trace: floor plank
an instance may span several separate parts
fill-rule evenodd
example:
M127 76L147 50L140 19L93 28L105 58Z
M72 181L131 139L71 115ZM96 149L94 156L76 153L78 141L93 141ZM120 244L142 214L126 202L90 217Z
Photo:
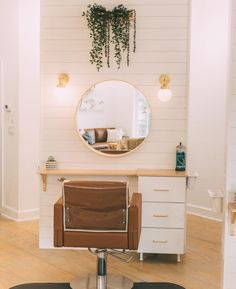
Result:
M139 262L137 254L134 254L134 259L129 265L111 257L108 258L108 270L112 273L122 274L136 281L145 281L149 282L162 281L177 283L188 289L220 289L221 279L221 236L222 224L217 222L190 215L188 215L187 222L187 252L182 258L181 263L176 263L176 255L164 255L146 254L144 262ZM7 289L12 286L23 283L38 282L68 282L76 276L82 276L90 272L95 272L96 268L96 257L87 251L73 250L46 250L38 249L38 222L34 221L17 223L0 217L0 289Z

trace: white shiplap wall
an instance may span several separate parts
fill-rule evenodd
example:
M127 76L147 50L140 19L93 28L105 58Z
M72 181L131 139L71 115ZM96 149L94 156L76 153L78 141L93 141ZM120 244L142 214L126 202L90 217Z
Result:
M188 61L188 40L189 0L123 0L122 2L126 7L136 9L137 15L137 52L131 56L131 62L128 68L124 63L118 72L115 65L110 69L105 67L99 72L89 62L90 41L86 24L86 19L80 15L92 1L84 0L41 0L41 60L42 86L41 109L41 162L45 161L49 155L54 155L60 168L145 168L175 168L175 146L179 141L186 142ZM109 79L115 79L127 81L136 86L146 95L151 106L152 112L152 126L150 134L143 145L134 153L118 158L103 157L92 152L84 146L76 133L74 116L76 107L83 92L95 83ZM41 193L41 223L40 246L49 247L52 243L52 204L61 192L55 177L50 177L47 193ZM160 103L156 96L159 74L168 73L171 78L171 86L173 93L173 99L168 103ZM67 72L70 76L70 85L62 92L55 89L57 77L60 72ZM95 1L110 8L120 4L120 0L105 1ZM131 179L131 184L136 187L136 179Z
M233 6L232 20L233 25L232 30L232 78L232 93L230 102L229 119L229 133L228 156L228 162L227 185L227 190L229 194L229 201L236 201L236 0L232 0ZM230 236L229 231L229 215L227 219L225 231L225 264L224 289L236 289L236 236Z

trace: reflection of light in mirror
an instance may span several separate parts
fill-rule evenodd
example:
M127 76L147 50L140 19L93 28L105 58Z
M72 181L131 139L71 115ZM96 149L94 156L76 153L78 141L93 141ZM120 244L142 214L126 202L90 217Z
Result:
M97 99L91 98L86 100L81 103L80 110L83 111L101 110L103 109L104 101L101 99Z
M97 95L96 89L96 85L94 85L84 94L83 99L80 104L80 110L83 111L94 111L103 110L104 106L104 103L103 96L99 95Z
M95 151L105 154L113 155L122 154L131 151L140 145L147 136L150 129L151 116L149 104L143 94L133 86L125 82L119 81L106 81L97 84L85 92L77 108L76 117L76 123L78 132L82 139Z

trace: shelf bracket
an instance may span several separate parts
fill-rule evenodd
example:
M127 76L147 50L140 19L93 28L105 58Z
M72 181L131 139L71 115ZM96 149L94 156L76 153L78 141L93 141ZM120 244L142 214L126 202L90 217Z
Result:
M47 189L47 174L41 174L42 186L42 191L44 191L44 193Z

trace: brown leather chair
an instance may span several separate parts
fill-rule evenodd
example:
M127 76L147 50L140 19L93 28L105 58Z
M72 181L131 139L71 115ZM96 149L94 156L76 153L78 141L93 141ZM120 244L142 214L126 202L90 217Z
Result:
M54 247L87 247L92 252L98 254L97 267L97 276L90 275L85 279L76 279L71 282L71 288L96 288L103 289L107 287L110 288L132 287L133 282L126 278L122 277L121 279L117 276L106 277L106 257L109 249L133 250L137 250L138 246L141 228L141 193L133 193L130 204L129 203L128 187L126 182L104 181L63 181L63 196L54 204ZM114 255L114 250L110 252Z

